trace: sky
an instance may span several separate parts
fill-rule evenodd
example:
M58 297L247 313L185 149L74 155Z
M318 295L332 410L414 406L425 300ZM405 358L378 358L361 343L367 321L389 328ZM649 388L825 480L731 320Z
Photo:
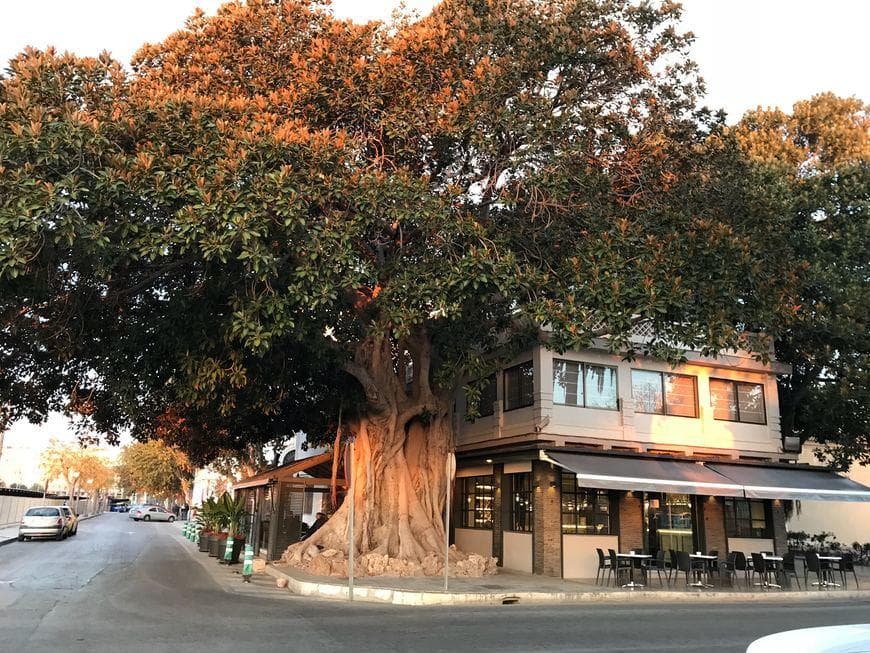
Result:
M794 102L825 90L870 101L870 41L865 34L870 21L870 0L684 0L684 27L697 37L691 54L707 83L707 105L726 110L732 123L747 110L760 106L790 109ZM142 43L158 41L183 26L184 20L198 7L212 14L222 2L216 0L0 0L0 60L3 68L8 60L27 45L44 48L50 45L82 55L95 55L106 49L125 63ZM37 482L39 453L51 437L73 439L62 417L56 416L42 428L18 423L7 433L5 450L0 460L0 478L8 482ZM395 0L333 0L335 14L358 21L387 18L399 3ZM425 13L434 5L433 0L405 0L407 8Z

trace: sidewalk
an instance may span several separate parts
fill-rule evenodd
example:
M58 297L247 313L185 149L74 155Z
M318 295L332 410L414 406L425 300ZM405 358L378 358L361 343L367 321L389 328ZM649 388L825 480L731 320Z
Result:
M0 529L0 546L8 544L17 540L19 526L17 523ZM87 520L101 515L103 513L96 513L92 515L82 516L78 517L79 521Z
M483 578L449 578L449 591L445 591L443 578L419 577L396 578L390 577L372 577L355 580L354 600L401 605L442 605L564 602L639 602L643 603L680 602L688 603L707 602L787 602L796 601L855 600L870 601L870 570L862 569L859 573L863 590L854 590L854 580L850 577L850 589L783 591L746 590L742 585L734 589L727 587L701 591L659 587L657 578L651 581L651 587L632 591L620 588L598 586L592 581L576 581L506 572ZM266 565L265 572L276 578L287 578L289 590L303 596L348 600L347 579L314 576L280 563Z

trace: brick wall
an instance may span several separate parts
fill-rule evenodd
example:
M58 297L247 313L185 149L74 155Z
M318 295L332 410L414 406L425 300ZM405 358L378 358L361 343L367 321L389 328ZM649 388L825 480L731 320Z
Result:
M773 530L774 550L776 554L781 555L785 553L788 549L786 524L785 515L781 501L774 499L771 503L771 513Z
M726 556L727 549L727 539L725 531L724 514L724 500L719 497L706 497L701 502L704 523L705 545L705 551L717 550L721 558Z
M561 502L558 470L552 469L550 464L542 461L533 461L534 508L533 561L533 570L535 574L558 577L562 576L561 543Z
M618 514L619 518L619 544L620 552L627 552L631 550L644 550L643 533L643 521L641 493L634 493L630 494L623 492L619 496Z

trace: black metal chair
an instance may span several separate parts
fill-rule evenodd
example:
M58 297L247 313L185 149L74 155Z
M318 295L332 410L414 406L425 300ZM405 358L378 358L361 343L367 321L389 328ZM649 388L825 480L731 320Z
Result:
M674 579L674 583L676 583L676 577L679 570L679 564L676 550L670 549L668 550L670 561L670 571L668 575L669 584L671 580L671 572L673 573Z
M737 571L736 562L737 552L729 552L721 568L724 569L726 577L733 588L737 579Z
M794 551L788 551L783 555L783 559L781 567L784 578L788 579L790 576L794 576L796 582L799 590L801 589L798 575L796 570L795 557Z
M596 585L603 581L605 576L605 572L607 572L607 580L605 584L609 583L609 578L611 574L611 562L609 558L607 558L601 548L596 548L598 559L598 567L596 573Z
M754 582L755 573L759 575L760 582L756 584L763 589L767 589L771 587L782 589L778 583L774 582L777 579L773 578L775 569L765 558L761 553L751 553L753 563L752 576Z
M817 553L812 551L805 552L805 566L804 570L805 582L805 587L809 588L809 573L815 573L818 582L812 583L817 585L820 590L824 587L827 581L826 573L822 566Z
M856 583L856 589L860 589L857 575L854 564L854 559L852 553L842 553L840 561L834 561L833 570L839 572L842 579L844 590L847 586L847 573L850 572L852 573Z
M745 583L748 589L750 582L750 576L751 568L748 563L746 556L743 552L737 551L735 554L735 570L743 573Z
M631 561L624 559L620 560L617 555L615 550L611 549L608 549L608 553L610 561L615 586L619 586L619 572L623 571L630 574Z
M662 580L662 571L665 571L668 579L668 585L670 580L668 570L667 563L665 559L665 553L663 549L659 549L654 557L648 561L646 568L647 572L656 572L661 586L665 586Z
M719 576L719 580L721 585L721 562L719 558L718 550L712 550L707 554L710 556L714 556L716 559L709 561L709 569L712 575L714 573Z
M704 569L693 560L688 552L682 551L676 551L677 560L678 562L677 571L684 574L686 579L686 586L693 586L702 587L703 583L701 579Z

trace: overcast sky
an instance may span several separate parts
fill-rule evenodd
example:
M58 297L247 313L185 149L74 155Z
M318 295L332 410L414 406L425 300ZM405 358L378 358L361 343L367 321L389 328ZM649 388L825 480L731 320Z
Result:
M870 101L870 39L866 36L870 20L870 0L685 0L684 26L697 36L693 52L708 86L707 104L715 108L725 108L733 122L746 110L758 106L778 106L789 110L794 102L825 90ZM105 49L126 63L141 43L158 41L183 25L184 20L198 6L212 14L221 3L217 0L5 0L0 11L0 61L4 63L27 45L43 48L50 45L82 55L95 55ZM8 483L23 478L28 484L37 480L38 454L50 437L71 437L64 429L63 419L56 419L42 429L19 423L6 436L6 451L0 460L0 478ZM361 21L387 17L398 3L393 0L333 0L335 14ZM434 4L432 0L406 0L407 7L425 12Z

